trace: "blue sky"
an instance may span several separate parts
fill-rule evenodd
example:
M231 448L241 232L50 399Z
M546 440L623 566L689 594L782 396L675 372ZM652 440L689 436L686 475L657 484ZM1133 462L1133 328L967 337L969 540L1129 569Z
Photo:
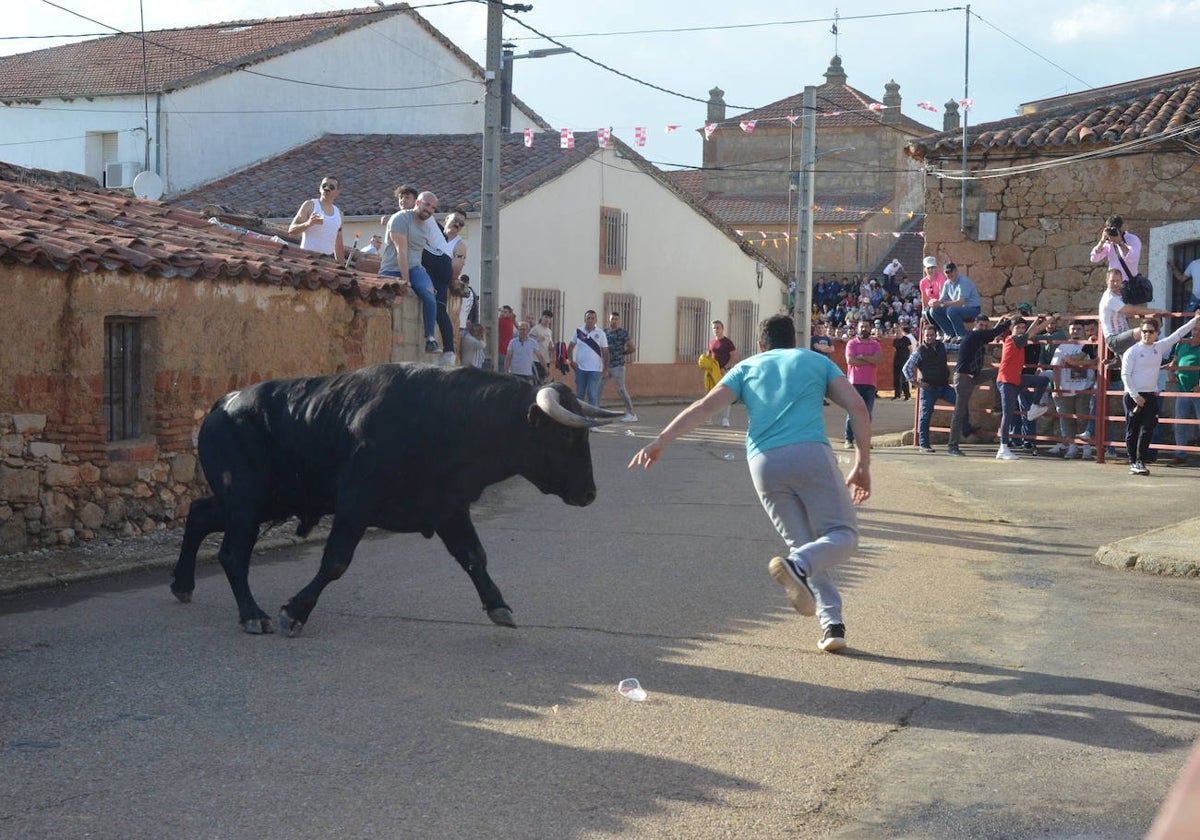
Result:
M879 0L842 0L830 4L745 0L735 3L707 0L528 0L534 10L513 15L525 24L620 72L684 96L661 92L616 75L572 54L514 63L514 92L555 126L590 131L605 125L630 143L636 126L648 128L645 156L662 165L699 165L702 143L695 130L703 125L709 89L723 88L731 115L800 92L806 84L820 84L836 45L831 29L836 8L839 18L836 43L851 85L880 100L888 80L899 82L906 115L940 129L942 103L963 98L965 80L974 104L968 118L972 124L1013 116L1022 102L1184 69L1200 64L1193 49L1200 26L1200 0L1147 0L1137 3L1102 0L977 0L970 5L968 42L966 4L953 7ZM107 29L64 11L70 9L116 29L138 30L140 15L136 0L26 0L12 9L0 54L37 50L63 41L10 37L100 33ZM341 3L325 0L191 0L143 0L147 30L365 6L367 1ZM484 58L486 7L480 1L439 4L413 0L412 5L482 65ZM519 53L552 45L517 23L505 22L505 35ZM916 108L918 100L935 104L939 114ZM668 135L666 125L682 126ZM963 63L969 42L969 68Z

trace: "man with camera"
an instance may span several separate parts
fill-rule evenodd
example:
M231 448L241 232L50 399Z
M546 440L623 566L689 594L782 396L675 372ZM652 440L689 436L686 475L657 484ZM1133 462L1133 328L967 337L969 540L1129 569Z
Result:
M1101 232L1099 241L1092 250L1090 259L1092 263L1106 262L1109 269L1123 270L1122 261L1127 268L1130 275L1137 275L1142 246L1141 240L1134 234L1125 232L1123 228L1123 218L1119 215L1112 215L1107 220Z

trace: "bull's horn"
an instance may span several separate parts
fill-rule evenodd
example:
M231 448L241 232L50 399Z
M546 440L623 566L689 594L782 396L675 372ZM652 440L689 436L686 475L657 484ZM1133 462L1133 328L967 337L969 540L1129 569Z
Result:
M605 419L611 421L624 416L624 412L604 409L581 401L580 403L582 413L589 418Z
M583 428L600 425L594 421L570 411L560 404L559 393L553 386L546 386L539 389L536 396L536 403L539 408L552 419L561 424L570 427Z

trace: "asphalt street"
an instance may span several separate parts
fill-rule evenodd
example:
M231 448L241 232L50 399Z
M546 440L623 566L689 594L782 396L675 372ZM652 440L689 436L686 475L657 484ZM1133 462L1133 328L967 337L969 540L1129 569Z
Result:
M617 424L591 436L600 499L576 510L516 479L488 492L476 515L494 578L515 612L516 631L489 624L466 577L438 543L412 535L371 535L346 575L327 590L300 639L240 634L233 601L219 567L203 567L193 604L177 604L166 587L170 544L123 575L0 597L0 834L13 837L232 838L422 837L1117 838L1142 836L1200 730L1200 669L1193 651L1198 581L1101 566L1097 547L1190 518L1200 484L1198 470L1158 471L1147 480L1130 477L1125 467L1039 458L998 464L991 447L971 446L965 460L893 446L873 454L874 496L861 510L862 543L856 560L841 570L850 648L840 655L820 653L816 621L796 616L765 568L781 545L751 491L741 441L745 418L734 408L734 428L705 427L672 447L651 472L625 470L629 458L678 408L647 405L638 424ZM281 604L309 579L320 557L319 540L258 555L250 580L265 608ZM884 402L877 409L877 427L895 433L911 419L911 404ZM624 698L616 684L631 676L648 692L644 703Z

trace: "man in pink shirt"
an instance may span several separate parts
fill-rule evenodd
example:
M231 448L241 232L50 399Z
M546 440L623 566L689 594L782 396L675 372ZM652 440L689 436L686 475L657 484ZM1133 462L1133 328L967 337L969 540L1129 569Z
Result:
M945 275L939 270L937 258L933 256L926 256L923 261L923 267L924 275L919 283L919 288L921 303L923 324L937 323L929 316L930 304L940 299L942 289L946 281Z
M848 380L865 402L870 417L872 413L877 389L877 369L883 358L883 349L879 342L871 336L871 321L859 320L856 336L850 339L846 346L846 356ZM847 414L844 432L844 448L848 449L853 448L854 442L849 413Z

